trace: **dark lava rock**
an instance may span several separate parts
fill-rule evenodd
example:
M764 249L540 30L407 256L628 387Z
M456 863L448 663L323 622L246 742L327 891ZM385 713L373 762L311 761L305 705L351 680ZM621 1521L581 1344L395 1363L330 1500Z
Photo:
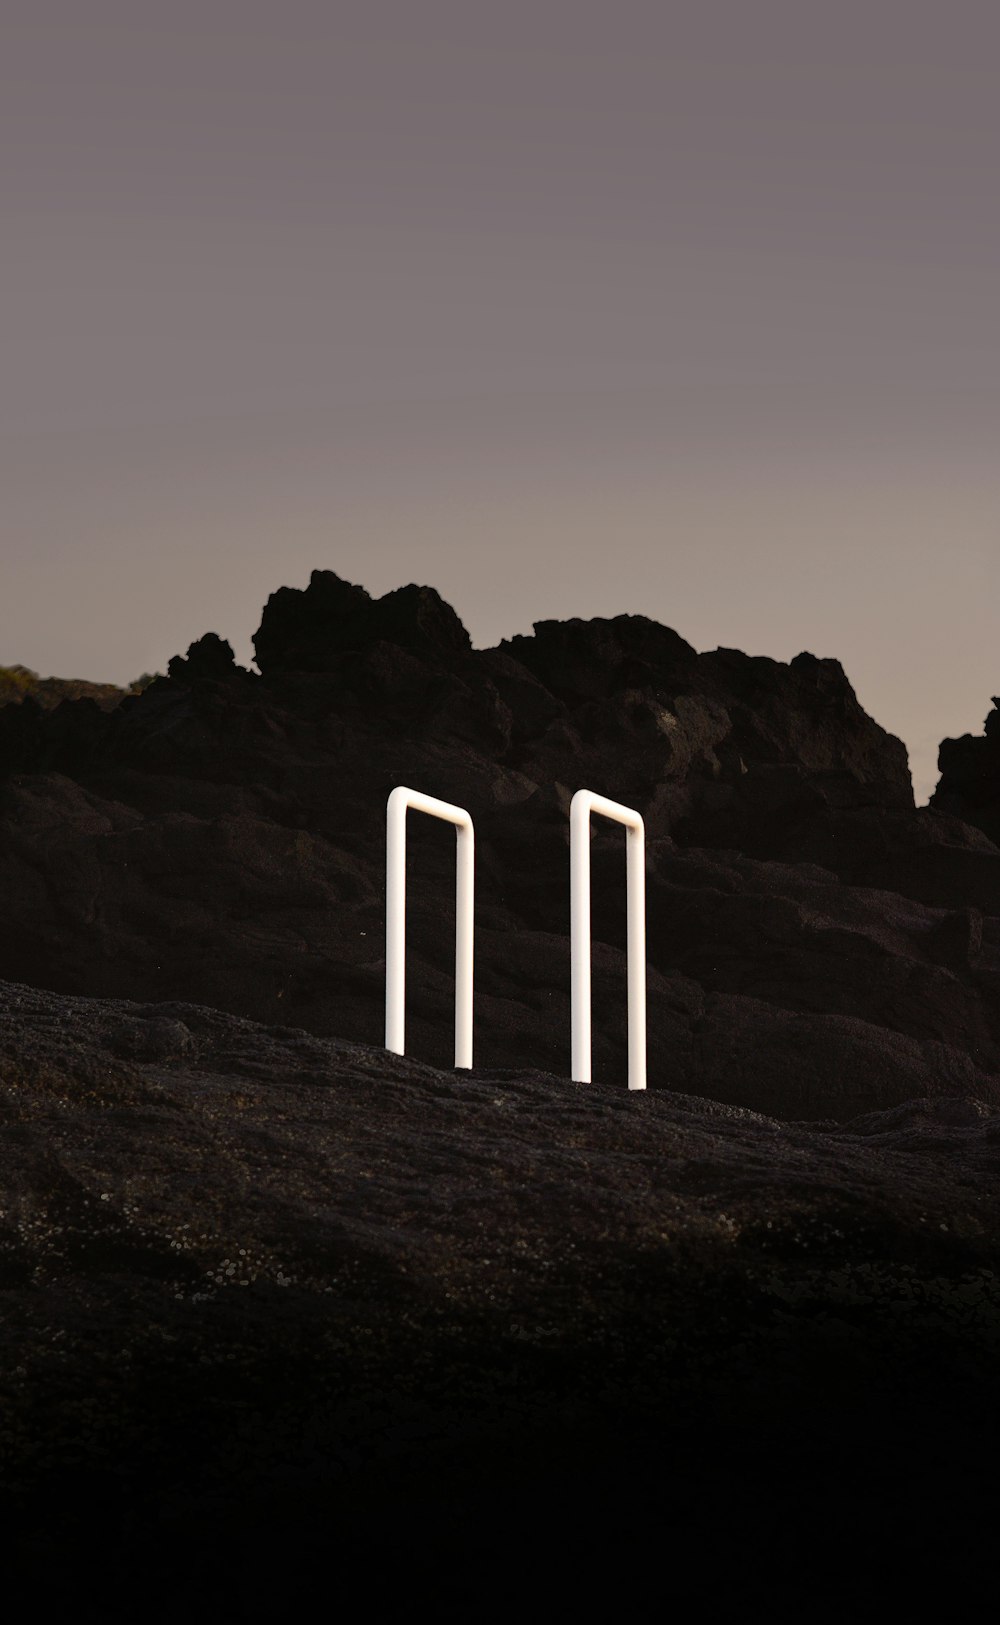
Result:
M979 828L995 843L1000 842L1000 698L993 697L993 708L986 718L982 737L965 735L957 739L947 739L942 742L939 754L940 781L930 803L933 807Z
M362 588L347 583L330 571L313 571L308 589L282 588L270 597L264 609L261 626L253 639L258 667L265 674L281 671L324 671L337 669L336 657L346 652L357 652L380 642L389 643L421 657L446 663L471 651L470 637L453 609L432 588L409 585L373 601Z
M167 677L177 683L188 685L201 681L225 680L243 669L236 667L234 652L230 644L213 633L209 633L189 646L186 657L175 656L169 661Z
M268 1028L200 1006L76 999L0 984L0 1448L6 1585L26 1571L37 1603L61 1580L72 1597L91 1584L103 1618L299 1616L318 1582L397 1608L416 1595L459 1605L487 1584L494 1608L524 1603L608 1609L655 1586L737 1607L774 1586L803 1618L818 1584L830 1599L885 1562L896 1602L959 1568L993 1523L987 1484L998 1439L994 1370L1000 1338L1000 1108L969 1095L920 1100L849 1122L790 1123L664 1089L638 1094L532 1070L446 1071L286 1026ZM935 1558L928 1578L922 1550L932 1528Z
M863 712L839 663L802 653L788 665L726 649L700 655L674 632L642 616L542 624L493 650L474 651L456 613L430 588L410 586L376 599L330 572L315 572L305 591L283 588L269 599L255 643L261 675L236 667L230 645L211 633L170 662L169 673L107 713L85 699L44 712L30 700L0 709L0 974L66 993L147 1001L190 1001L332 1037L378 1044L383 1027L384 807L391 788L404 782L469 807L477 831L476 1060L485 1067L568 1069L568 805L582 784L639 808L647 824L650 1086L697 1094L790 1119L881 1109L920 1096L971 1095L992 1104L1000 1075L1000 849L954 809L914 809L904 747ZM454 834L417 815L410 820L408 1049L443 1065L451 1054ZM623 1081L625 1066L624 860L621 832L598 822L593 835L595 1064L602 1079Z

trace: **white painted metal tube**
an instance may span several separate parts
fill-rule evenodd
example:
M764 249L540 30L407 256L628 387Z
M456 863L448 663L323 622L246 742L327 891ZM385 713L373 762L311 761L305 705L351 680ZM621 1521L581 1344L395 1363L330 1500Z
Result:
M471 1068L473 1052L474 839L472 816L464 809L402 786L392 790L387 806L386 919L386 1006L385 1047L396 1054L404 1054L405 1016L406 810L422 811L456 826L456 951L455 978L455 1068Z
M590 820L592 812L626 826L628 1057L628 1086L630 1090L646 1089L645 827L639 813L588 790L579 790L571 800L570 817L571 1001L572 1080L591 1082L592 1071L590 855Z

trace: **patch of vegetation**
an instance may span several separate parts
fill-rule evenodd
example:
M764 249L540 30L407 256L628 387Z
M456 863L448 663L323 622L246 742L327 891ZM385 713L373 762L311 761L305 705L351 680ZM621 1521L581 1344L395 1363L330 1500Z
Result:
M109 683L97 683L82 679L49 677L43 678L36 672L20 664L0 667L0 705L19 704L29 697L46 710L53 709L65 700L92 699L103 710L113 710L126 695L139 693L160 674L144 673L125 689Z
M0 704L20 702L28 694L36 695L40 680L37 673L22 665L16 664L11 666L0 666Z

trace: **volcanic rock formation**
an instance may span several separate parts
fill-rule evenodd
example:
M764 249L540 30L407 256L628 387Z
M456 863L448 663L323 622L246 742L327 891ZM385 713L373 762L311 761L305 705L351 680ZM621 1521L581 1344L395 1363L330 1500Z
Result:
M939 754L939 768L942 775L931 802L933 806L979 828L994 842L1000 841L1000 698L992 697L993 708L985 720L983 737L975 737L967 734L958 739L947 739L942 742Z
M995 723L983 741L946 742L935 806L914 808L904 747L863 712L838 662L802 654L788 665L724 650L703 654L645 617L554 623L481 652L437 593L414 585L380 598L320 571L305 591L282 588L265 606L252 673L210 632L137 695L0 705L0 1447L0 1513L8 1591L20 1560L35 1610L62 1577L71 1618L307 1619L320 1598L379 1612L636 1614L651 1595L687 1614L816 1617L842 1583L851 1613L874 1571L888 1575L895 1610L916 1585L925 1609L949 1555L990 1550L1000 1328L1000 864ZM647 825L649 1091L629 1095L625 1082L624 854L621 830L594 821L594 1084L569 1082L568 806L583 785L639 808ZM477 835L476 1068L451 1069L454 832L411 816L407 1059L382 1050L385 801L400 782L467 806Z
M191 1002L373 1045L382 1037L385 800L403 782L469 807L478 834L476 1059L480 1065L568 1070L568 809L571 792L584 785L640 809L647 826L650 1083L792 1118L850 1116L917 1097L961 1094L994 1101L1000 1074L1000 853L985 831L942 808L915 810L904 747L863 712L839 663L802 654L788 665L723 649L700 655L677 634L643 617L538 623L533 635L475 651L454 611L430 588L406 587L377 600L328 572L316 572L304 592L284 587L268 601L255 642L260 675L236 666L231 646L211 633L169 663L169 674L107 712L84 698L46 713L28 705L0 708L0 975L67 993ZM410 817L408 1051L446 1065L451 1045L453 832ZM625 1075L624 856L620 830L596 825L593 845L595 1076L618 1083Z

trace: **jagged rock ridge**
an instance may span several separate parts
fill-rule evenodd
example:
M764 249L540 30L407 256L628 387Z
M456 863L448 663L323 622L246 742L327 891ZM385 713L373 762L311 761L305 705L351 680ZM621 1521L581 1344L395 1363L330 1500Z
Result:
M641 809L648 834L650 1083L794 1117L850 1116L920 1095L967 1094L994 1100L1000 1063L1000 853L986 832L942 808L914 809L904 746L863 712L839 663L802 654L788 665L723 649L700 655L676 633L642 616L537 623L533 635L475 651L455 612L430 588L407 586L378 600L329 572L315 572L306 590L283 588L268 601L255 642L260 674L236 666L230 645L209 633L145 690L106 713L84 699L47 713L25 705L0 709L0 901L5 919L0 974L73 994L193 1001L374 1045L382 1034L384 805L391 787L404 781L469 807L477 827L477 1062L568 1069L567 806L582 784ZM451 1044L451 833L411 818L408 1045L415 1054L446 1064ZM624 886L620 831L598 829L594 837L595 1073L624 1079Z

